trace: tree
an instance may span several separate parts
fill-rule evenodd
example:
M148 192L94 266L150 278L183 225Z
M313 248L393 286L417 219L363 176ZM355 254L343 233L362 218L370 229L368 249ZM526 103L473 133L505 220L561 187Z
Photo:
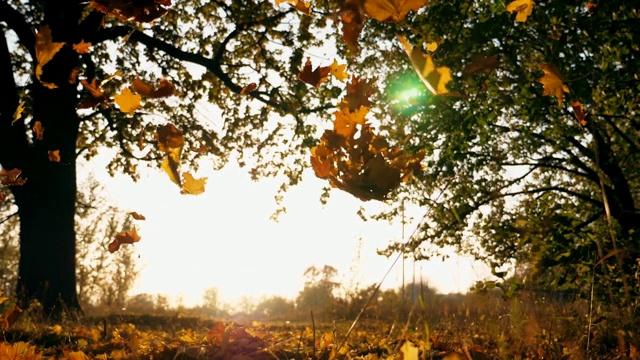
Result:
M109 165L111 173L122 172L137 178L138 164L164 162L171 179L185 192L190 193L190 174L180 177L180 162L191 163L209 156L217 169L222 166L237 152L239 164L245 165L253 155L252 175L284 175L297 183L305 166L305 154L298 149L312 145L315 126L304 121L305 116L325 109L323 94L315 94L296 77L306 47L320 44L322 39L311 38L312 18L300 19L293 8L276 8L271 1L182 1L172 7L170 0L124 2L115 0L75 1L5 1L0 2L0 21L3 37L0 43L0 81L5 95L0 99L0 159L3 181L14 195L20 219L20 257L17 290L21 305L37 298L49 314L80 308L76 291L74 218L76 198L76 160L81 156L89 160L105 147L119 149ZM145 95L144 110L136 112L137 96ZM157 141L158 147L145 146Z
M210 316L217 316L220 310L220 306L219 291L217 288L213 287L205 290L203 297L203 303L202 305L203 313Z
M292 315L294 307L295 306L293 301L280 296L271 296L261 301L255 306L254 314L259 317L271 320L275 320L277 319L282 320L286 317Z
M408 15L402 24L368 22L360 38L360 45L367 49L383 40L398 44L395 33L402 34L420 55L423 43L437 43L432 61L449 68L453 76L448 93L437 97L423 87L409 95L409 87L422 84L406 59L396 55L401 47L365 54L359 64L373 74L389 71L376 102L384 115L381 127L396 141L426 152L425 170L395 193L396 198L424 207L426 215L419 232L407 244L395 243L382 253L404 251L425 259L433 255L433 247L453 246L491 264L497 274L516 263L529 263L534 270L528 279L539 279L541 284L558 288L588 289L595 271L597 284L616 297L628 300L638 295L633 277L638 265L640 213L638 208L640 123L636 106L639 97L637 71L639 64L637 36L632 35L638 24L636 3L590 3L579 1L508 2L459 1L431 2L425 11ZM393 209L378 217L389 217L399 213L402 201L396 201Z
M304 274L307 279L303 289L299 293L296 299L296 308L306 313L305 316L312 310L316 316L334 311L336 296L335 298L334 291L339 284L334 280L338 273L337 269L329 265L325 265L321 268L313 266L306 269Z

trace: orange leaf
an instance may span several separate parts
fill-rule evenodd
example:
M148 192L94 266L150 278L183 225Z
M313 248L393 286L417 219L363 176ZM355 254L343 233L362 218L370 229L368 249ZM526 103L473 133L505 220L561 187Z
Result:
M408 12L417 10L428 4L429 0L365 0L364 7L367 15L381 22L386 21L391 21L397 23L404 19Z
M241 95L245 95L257 89L257 84L255 83L250 83L242 89L240 93Z
M131 212L130 215L134 218L132 219L139 220L146 220L146 218L145 216L140 214L136 212Z
M369 108L371 104L369 100L376 88L376 85L374 81L369 79L362 79L355 76L352 79L351 83L347 83L346 90L347 93L340 103L339 107L348 107L352 112L363 106Z
M413 48L403 36L398 35L398 38L405 51L409 57L411 63L417 75L428 89L435 95L439 95L448 93L448 90L445 85L452 80L451 70L446 66L436 67L430 54L424 54L422 50L418 47Z
M184 180L182 186L181 193L184 194L198 195L204 192L206 183L207 177L196 179L189 173L186 173L182 175Z
M346 0L343 5L338 14L342 23L343 39L350 49L353 50L357 49L359 36L364 24L365 19L364 0Z
M470 63L465 66L462 70L465 75L470 75L478 73L483 73L487 74L489 73L498 66L499 62L496 56L482 57L484 56L477 56L472 59Z
M40 79L43 71L43 66L48 63L65 44L64 42L53 42L52 40L51 31L48 25L41 25L35 35L36 42L35 46L36 60L37 58L36 76L47 88L54 88L58 87L54 84L44 82Z
M27 179L20 178L21 172L22 170L15 168L11 170L0 169L0 182L2 185L13 186L23 186Z
M79 54L86 54L90 52L90 47L93 45L89 42L84 42L84 40L81 40L80 43L74 44L73 45L73 49Z
M119 107L121 112L131 115L138 109L141 108L141 95L132 93L129 88L124 88L120 94L114 96L114 101Z
M109 252L113 253L119 249L122 244L132 244L136 242L140 241L141 237L138 234L135 228L128 231L123 231L118 233L115 238L108 246Z
M50 150L49 149L48 154L49 161L54 162L60 162L61 160L59 152L59 150Z
M23 311L22 309L16 306L11 309L11 310L6 312L4 315L2 322L2 326L1 327L6 330L12 327L15 323Z
M586 118L587 114L584 111L584 105L580 102L572 99L571 104L572 108L575 116L581 126L584 127L587 125Z
M298 79L312 86L317 87L323 82L327 80L330 72L330 67L327 66L323 67L318 67L314 70L312 70L312 64L310 59L308 57L304 67L298 75Z
M517 12L516 19L517 22L525 22L530 14L531 15L534 3L533 0L515 0L507 5L506 10L510 13Z
M569 93L569 88L564 84L558 71L554 66L547 64L540 64L540 69L546 74L538 80L544 87L543 95L556 96L558 100L558 103L561 107L563 100L564 92Z
M18 120L20 119L24 110L25 102L20 102L22 103L19 103L14 112L13 116L12 125Z
M157 98L168 97L174 95L176 91L175 85L168 80L164 78L159 81L156 87L153 86L146 83L137 77L132 84L133 89L139 94L145 97L150 98Z

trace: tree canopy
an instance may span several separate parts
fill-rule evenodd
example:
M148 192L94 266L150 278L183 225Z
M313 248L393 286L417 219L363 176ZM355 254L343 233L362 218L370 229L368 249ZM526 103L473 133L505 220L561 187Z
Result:
M302 172L310 167L332 187L349 192L360 199L386 201L392 209L373 218L394 218L407 201L428 210L419 232L408 244L394 243L382 253L401 251L423 258L430 256L428 245L454 246L492 264L498 276L501 266L517 264L530 267L532 276L555 286L583 287L589 284L593 270L613 281L628 301L632 296L632 273L637 269L639 212L636 208L638 181L638 45L632 34L639 24L636 4L575 1L490 1L365 0L327 1L186 0L174 4L169 0L18 1L0 1L0 17L4 38L0 47L0 76L7 95L0 99L0 158L3 180L15 198L21 221L21 256L18 292L26 299L38 298L51 310L60 302L75 306L74 256L75 160L80 156L90 159L105 148L118 149L109 166L111 173L122 172L137 178L140 165L149 162L161 166L183 194L205 192L206 179L195 179L190 170L205 156L218 168L232 158L249 165L252 177L284 175L288 180L281 190L300 181Z

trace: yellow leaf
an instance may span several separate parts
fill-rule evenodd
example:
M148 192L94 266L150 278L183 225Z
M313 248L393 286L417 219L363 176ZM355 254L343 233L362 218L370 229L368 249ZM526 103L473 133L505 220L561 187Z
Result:
M197 195L203 193L205 190L205 188L207 177L196 179L189 173L182 174L184 180L181 192L182 194L186 194Z
M134 113L137 109L141 108L141 96L137 94L133 94L130 89L126 88L121 91L121 93L114 96L114 101L119 107L122 112L130 115Z
M434 52L436 51L438 47L438 43L434 41L426 44L426 47L427 51Z
M18 120L20 119L24 110L25 103L24 101L19 104L14 112L12 123L12 125Z
M399 22L403 20L409 11L415 11L428 4L429 0L365 0L364 4L365 12L371 17L381 22L386 21Z
M65 44L64 42L53 42L52 39L51 32L48 25L42 25L35 35L36 40L35 49L37 62L36 71L36 77L41 81L43 85L49 88L57 88L55 84L43 82L41 78L43 70L43 66L48 63Z
M34 132L37 140L42 140L43 138L44 127L42 125L40 121L36 121L34 124L33 129Z
M414 346L410 341L406 341L402 346L400 350L403 354L403 360L418 360L419 351L418 347Z
M61 160L59 152L59 150L49 150L48 153L48 157L51 162L60 162Z
M339 65L337 61L334 58L334 62L330 66L330 71L333 76L340 81L343 82L350 76L344 71L346 67L346 64Z
M564 92L569 93L569 88L564 84L558 71L554 66L547 64L540 64L540 69L546 74L538 80L544 87L543 95L556 96L558 100L558 103L561 107L563 100Z
M506 10L510 13L516 12L516 22L525 22L530 14L531 15L534 3L533 0L515 0L507 5Z
M412 65L416 73L427 88L435 95L441 95L449 92L445 85L452 80L451 70L445 66L440 67L436 67L430 54L424 54L422 50L418 47L413 48L403 36L398 36L399 41L408 55Z
M293 7L297 10L306 15L310 15L311 11L310 4L310 2L305 2L301 0L275 0L276 7L283 3L286 3Z
M79 54L86 54L90 52L90 48L92 44L89 42L84 42L84 40L81 40L79 43L75 44L73 44L73 49Z
M171 156L166 156L163 160L161 167L169 176L170 180L177 185L181 186L179 169L178 170L179 164L170 157Z
M57 335L59 335L61 334L63 329L62 328L60 325L54 325L52 328L53 333Z

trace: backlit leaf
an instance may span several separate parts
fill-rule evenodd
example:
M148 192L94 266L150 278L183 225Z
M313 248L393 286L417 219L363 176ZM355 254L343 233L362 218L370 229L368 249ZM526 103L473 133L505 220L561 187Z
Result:
M115 238L108 246L109 252L113 253L119 249L122 244L132 244L141 240L141 238L137 232L135 228L128 231L123 231L118 233Z
M343 82L349 77L347 73L344 71L346 67L346 64L341 64L343 65L338 64L337 60L334 59L334 61L330 66L330 71L332 75L333 76L338 80L342 82Z
M543 95L556 96L558 100L558 103L561 107L564 97L564 93L570 93L569 89L563 82L560 75L558 70L554 66L547 64L540 64L540 69L544 72L544 76L537 80L544 86Z
M36 76L47 88L54 88L58 87L54 84L44 82L40 79L43 71L43 66L53 59L56 53L60 51L65 44L64 42L53 42L52 40L51 31L48 25L41 25L35 35L36 42L35 46L35 50L37 62L36 71Z
M417 10L428 4L429 0L365 0L364 7L367 15L381 22L386 21L399 22L404 19L408 12Z
M516 12L516 18L515 18L517 22L525 22L530 15L531 15L534 3L533 0L515 0L507 5L506 10L510 13Z
M240 93L241 95L245 95L257 89L257 84L255 83L251 83L242 88L242 89Z
M0 169L0 182L2 185L13 186L22 186L27 180L20 177L22 170L18 169L19 168L15 168L11 170Z
M312 86L317 87L323 82L327 80L331 69L329 66L319 67L312 69L312 64L310 58L308 58L303 68L297 76L298 79Z
M59 152L59 150L49 150L48 153L48 157L49 161L54 162L60 162L61 160Z
M43 139L44 128L41 123L40 121L37 121L34 123L33 130L36 136L36 139L40 141Z
M73 44L73 49L79 54L86 54L90 52L90 49L92 45L90 42L86 42L83 40L76 44Z
M120 111L129 115L133 114L137 109L141 108L141 97L139 94L135 94L128 88L124 88L120 94L114 96L114 101L119 107Z
M411 63L417 75L428 89L435 95L440 95L448 93L448 90L445 85L452 80L451 70L446 66L436 67L430 54L426 54L418 47L413 48L403 36L397 36L400 42L409 57Z
M131 212L130 215L134 218L132 219L139 220L146 220L146 217L143 215L136 212Z
M586 118L587 114L584 111L584 105L580 102L572 99L571 104L572 108L575 116L581 126L584 127L587 125Z
M198 195L204 192L207 179L207 177L200 178L196 179L190 173L186 173L182 175L184 180L183 183L181 193L184 194Z
M344 41L351 50L356 50L358 46L358 39L364 24L365 19L364 0L346 0L338 12L338 15L342 24L342 37Z
M19 103L14 112L13 117L12 124L14 123L22 117L22 113L24 110L25 102L20 102L22 103Z
M176 88L174 84L169 80L164 78L160 80L156 86L153 86L145 82L138 78L136 78L132 84L133 89L139 94L147 98L160 98L172 96L176 93Z

